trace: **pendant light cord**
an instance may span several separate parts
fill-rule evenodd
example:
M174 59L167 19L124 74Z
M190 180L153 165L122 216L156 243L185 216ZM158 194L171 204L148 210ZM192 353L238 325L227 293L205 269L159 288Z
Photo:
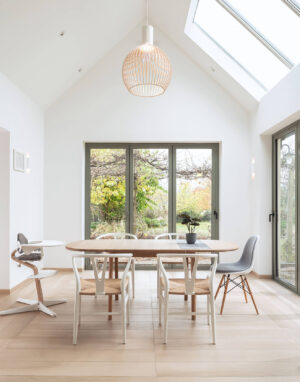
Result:
M147 0L146 3L146 13L147 25L149 25L149 0Z

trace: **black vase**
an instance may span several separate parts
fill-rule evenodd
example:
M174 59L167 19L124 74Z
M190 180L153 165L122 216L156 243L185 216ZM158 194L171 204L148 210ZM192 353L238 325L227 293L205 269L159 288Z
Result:
M186 240L187 244L195 244L197 238L197 234L195 233L186 233Z

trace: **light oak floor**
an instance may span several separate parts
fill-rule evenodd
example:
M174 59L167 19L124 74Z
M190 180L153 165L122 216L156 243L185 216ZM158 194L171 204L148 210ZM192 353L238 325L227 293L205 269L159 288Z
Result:
M251 382L300 382L300 298L271 280L249 279L261 314L257 317L251 303L246 304L241 290L237 288L228 297L223 316L217 315L217 345L212 345L210 332L205 316L200 316L194 323L188 314L190 303L184 302L182 296L170 296L169 338L167 346L162 344L162 330L158 325L158 308L155 289L156 281L155 271L136 271L136 297L131 306L131 322L128 328L127 345L121 344L121 325L119 316L114 316L112 321L108 321L106 317L96 316L92 314L102 308L106 309L106 299L89 297L84 298L82 307L83 315L77 346L72 346L72 329L74 278L72 273L60 273L52 279L47 279L43 282L46 298L68 298L67 304L56 306L57 318L51 318L39 312L26 313L12 316L0 317L0 382L55 382L68 381L72 382L113 381L149 382L156 381L165 382L178 381L235 382L240 381ZM33 285L29 285L9 296L0 296L0 309L6 309L14 304L16 297L35 298ZM198 312L205 311L205 299L198 296ZM114 301L113 310L119 309L119 301ZM220 295L216 304L219 312L221 301Z

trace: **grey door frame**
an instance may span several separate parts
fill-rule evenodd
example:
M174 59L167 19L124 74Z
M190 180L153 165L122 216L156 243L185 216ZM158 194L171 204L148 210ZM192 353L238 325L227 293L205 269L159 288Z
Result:
M132 195L133 175L134 168L133 163L133 150L139 148L155 148L168 149L169 169L168 206L168 228L169 232L175 232L176 228L176 149L193 148L207 148L212 150L212 198L211 209L212 213L211 220L211 225L212 229L211 234L212 239L219 239L219 143L128 143L112 143L106 142L104 143L86 143L85 146L85 239L90 239L90 150L100 148L118 148L126 150L126 201L125 205L126 215L126 230L131 233L133 226L133 215L132 211L133 205Z
M276 133L272 137L272 211L273 215L272 224L272 241L273 267L273 279L285 287L299 294L300 294L300 287L299 283L300 279L300 255L299 251L300 247L299 242L300 244L300 203L299 205L300 197L300 177L297 170L300 169L300 121L297 121ZM295 164L296 182L295 180L296 188L296 241L296 281L294 286L281 280L278 275L278 187L277 189L278 181L278 161L277 140L283 138L295 132L295 149L296 159Z

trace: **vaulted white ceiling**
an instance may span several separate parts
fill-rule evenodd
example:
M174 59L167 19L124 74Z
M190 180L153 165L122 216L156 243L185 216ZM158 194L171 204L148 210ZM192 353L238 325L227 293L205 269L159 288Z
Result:
M1 51L0 70L44 109L49 106L112 48L145 19L145 0L0 0L0 47ZM190 0L150 0L150 20L156 25L203 69L218 82L247 109L251 109L256 103L253 98L203 51L184 34L184 29L190 3ZM136 37L138 45L140 35Z
M1 53L0 70L35 101L44 108L48 106L100 59L132 29L145 17L145 2L140 0L0 0L0 49ZM60 36L61 31L65 32L64 36Z

